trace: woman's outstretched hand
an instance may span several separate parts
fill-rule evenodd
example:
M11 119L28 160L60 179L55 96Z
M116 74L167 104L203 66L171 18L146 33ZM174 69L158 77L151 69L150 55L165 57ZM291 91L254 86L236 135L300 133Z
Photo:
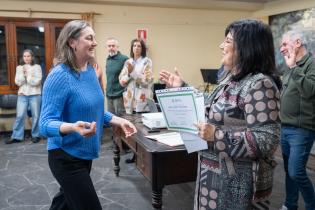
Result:
M113 116L112 120L110 122L113 126L117 126L121 128L122 129L124 133L127 138L131 136L136 133L137 133L137 130L133 123L132 123L129 121L120 117L114 116Z
M165 83L168 88L179 87L181 87L184 81L181 75L177 69L176 67L175 69L175 73L172 73L166 70L162 70L160 73L159 77L160 81Z

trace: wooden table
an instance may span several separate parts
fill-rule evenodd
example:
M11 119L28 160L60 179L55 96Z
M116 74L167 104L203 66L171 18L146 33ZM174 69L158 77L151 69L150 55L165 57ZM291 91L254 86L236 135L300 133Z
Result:
M165 185L177 184L196 180L197 166L197 153L188 154L184 146L171 147L146 138L148 129L141 123L141 115L124 115L122 117L134 123L137 127L138 133L129 138L123 138L116 136L114 138L115 145L114 150L114 171L116 176L119 176L120 166L119 167L120 155L120 151L118 146L122 141L128 145L132 151L136 154L136 158L135 162L136 166L145 177L151 182L152 190L152 204L155 209L162 209L162 192ZM165 129L160 132L162 133L168 131Z

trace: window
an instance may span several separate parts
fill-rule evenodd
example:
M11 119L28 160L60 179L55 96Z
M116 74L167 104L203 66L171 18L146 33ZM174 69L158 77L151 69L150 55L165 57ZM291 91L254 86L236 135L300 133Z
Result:
M19 63L24 49L31 49L34 53L36 63L42 66L44 80L52 66L53 57L55 49L55 44L61 29L65 23L70 20L66 20L40 19L42 20L34 19L8 18L0 18L0 94L17 93L17 87L14 82L16 67Z

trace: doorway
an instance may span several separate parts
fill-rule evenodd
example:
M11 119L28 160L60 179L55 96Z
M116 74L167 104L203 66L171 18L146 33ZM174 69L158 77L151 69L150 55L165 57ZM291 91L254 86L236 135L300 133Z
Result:
M43 75L43 81L44 81L52 65L55 49L56 41L62 28L69 20L49 19L42 19L6 18L0 18L0 94L16 94L17 88L14 81L15 77L16 66L19 65L22 54L25 49L31 49L34 53L36 63L42 67Z

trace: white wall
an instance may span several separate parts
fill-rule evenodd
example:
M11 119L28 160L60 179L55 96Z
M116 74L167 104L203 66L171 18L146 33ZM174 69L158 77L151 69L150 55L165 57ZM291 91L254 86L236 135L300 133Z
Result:
M200 68L216 68L220 66L220 52L218 47L224 36L224 30L226 25L233 20L246 17L249 13L225 11L189 10L179 9L146 8L134 7L112 7L105 8L107 9L102 16L97 16L95 20L95 28L100 45L97 54L97 59L102 60L107 56L104 45L107 37L114 36L120 39L121 51L129 56L130 48L130 40L136 37L136 30L143 28L148 29L148 38L149 56L152 58L156 77L161 69L165 68L171 70L176 66L183 72L183 76L192 84L197 85L202 84Z

